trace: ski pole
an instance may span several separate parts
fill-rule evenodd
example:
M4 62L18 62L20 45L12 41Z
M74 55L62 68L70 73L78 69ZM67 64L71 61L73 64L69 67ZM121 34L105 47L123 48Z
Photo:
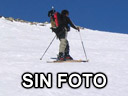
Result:
M79 34L80 36L81 42L83 49L85 56L86 60L89 61L87 57L87 56L84 45L82 38L80 31Z
M42 59L49 48L56 37L56 35L52 40L47 48L40 59L41 61Z

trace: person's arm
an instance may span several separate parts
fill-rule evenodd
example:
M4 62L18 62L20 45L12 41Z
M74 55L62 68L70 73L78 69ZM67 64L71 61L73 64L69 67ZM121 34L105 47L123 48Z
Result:
M68 23L69 23L71 27L79 31L79 27L76 27L72 22L68 16L67 20L68 18Z
M76 27L72 22L69 17L67 18L68 22L72 28L77 29Z

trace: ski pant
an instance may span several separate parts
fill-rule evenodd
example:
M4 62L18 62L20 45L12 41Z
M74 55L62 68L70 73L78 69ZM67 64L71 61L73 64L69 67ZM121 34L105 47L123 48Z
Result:
M69 44L67 38L67 32L65 32L61 35L60 36L59 38L60 42L59 49L59 53L68 54L69 54Z
M60 53L69 54L69 44L67 39L63 38L61 39L60 39L59 52Z

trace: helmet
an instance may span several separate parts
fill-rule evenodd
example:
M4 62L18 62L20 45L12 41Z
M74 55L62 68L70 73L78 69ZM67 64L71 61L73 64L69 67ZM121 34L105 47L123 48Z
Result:
M61 14L64 15L69 14L69 11L67 10L62 10Z

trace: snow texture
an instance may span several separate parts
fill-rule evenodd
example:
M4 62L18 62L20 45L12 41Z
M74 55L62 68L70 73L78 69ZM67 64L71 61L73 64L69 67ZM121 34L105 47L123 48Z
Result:
M55 40L45 55L41 62L40 58L55 35L50 29L50 24L46 24L46 26L32 25L25 23L15 22L11 22L2 18L0 20L0 96L128 96L128 59L128 35L126 34L113 33L109 32L103 32L95 30L86 29L86 28L80 31L82 36L88 58L90 61L87 63L46 63L46 61L50 60L50 57L56 57L57 53L58 53L59 41L58 39ZM106 87L102 89L98 89L94 87L91 82L91 88L88 89L84 87L84 83L79 89L73 89L68 86L68 84L63 84L63 88L60 89L56 88L56 74L59 72L67 72L69 73L76 72L80 73L85 72L94 72L92 73L102 72L106 74L108 78L108 83ZM48 73L49 72L53 73L53 88L49 89L48 88L38 89L33 88L31 89L26 89L21 86L22 78L21 80L22 73L29 72L33 73L38 72ZM85 59L84 53L83 51L79 34L76 30L72 29L68 34L68 38L70 45L71 53L70 51L71 56L75 59Z

